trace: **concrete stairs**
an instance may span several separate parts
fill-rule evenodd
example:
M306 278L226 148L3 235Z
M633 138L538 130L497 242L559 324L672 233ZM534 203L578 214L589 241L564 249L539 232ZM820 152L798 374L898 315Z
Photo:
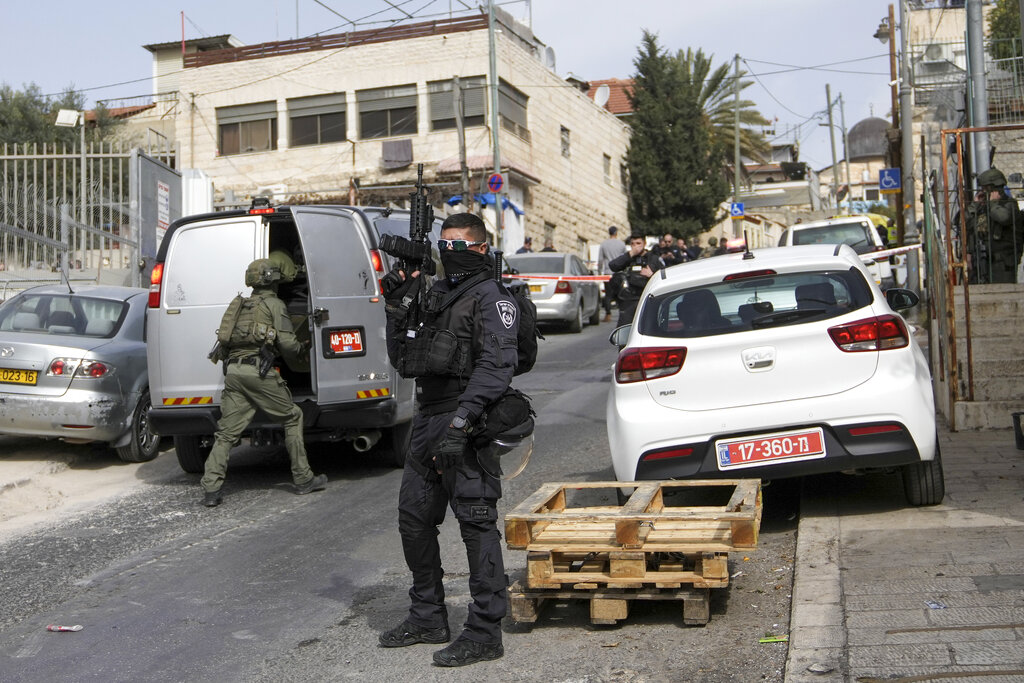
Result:
M971 346L970 365L968 361L964 300L962 287L955 288L954 307L957 327L956 348L959 372L959 397L950 401L948 386L941 387L944 396L938 396L942 382L936 381L937 396L939 408L957 431L1012 427L1012 413L1024 411L1024 285L1009 284L971 285L969 293ZM971 396L969 379L973 379L973 400L967 400ZM940 337L949 339L949 330ZM938 369L933 365L933 373L938 377ZM931 350L936 360L936 349Z

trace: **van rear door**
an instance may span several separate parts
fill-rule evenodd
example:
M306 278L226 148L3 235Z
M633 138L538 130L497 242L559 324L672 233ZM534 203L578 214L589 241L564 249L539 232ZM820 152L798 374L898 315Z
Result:
M359 213L353 210L334 207L292 207L292 214L297 225L310 283L310 303L313 314L313 362L317 401L320 405L371 400L392 396L394 372L388 361L384 336L385 324L384 304L379 289L379 279L382 275L380 256L376 253L369 233L370 227Z
M205 358L215 342L217 328L228 303L238 292L248 296L251 290L244 285L244 274L249 263L257 257L257 246L266 242L261 216L239 216L185 224L174 229L165 256L159 308L149 309L147 342L153 404L157 406L202 405L219 402L223 379L221 367L211 363Z

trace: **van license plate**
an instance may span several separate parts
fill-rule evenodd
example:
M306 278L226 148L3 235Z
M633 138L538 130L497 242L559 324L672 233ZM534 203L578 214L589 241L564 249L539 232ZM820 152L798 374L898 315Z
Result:
M794 460L821 458L825 456L823 433L821 428L783 432L743 438L716 441L716 451L720 470L740 468Z
M4 368L0 368L0 382L17 384L34 385L37 383L37 371L33 370L28 370Z
M362 354L364 351L362 333L361 329L341 329L331 331L329 335L329 341L330 349L333 355Z

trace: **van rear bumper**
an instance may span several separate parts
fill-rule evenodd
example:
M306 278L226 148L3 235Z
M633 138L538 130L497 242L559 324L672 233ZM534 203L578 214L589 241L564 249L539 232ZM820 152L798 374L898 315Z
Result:
M304 435L307 441L311 441L349 430L359 430L390 427L396 425L397 401L392 398L379 401L320 406L310 401L297 402L304 415ZM186 407L152 407L149 412L150 427L161 436L211 435L217 431L217 423L221 416L219 407L190 406ZM258 411L246 431L268 428L281 428L280 424Z

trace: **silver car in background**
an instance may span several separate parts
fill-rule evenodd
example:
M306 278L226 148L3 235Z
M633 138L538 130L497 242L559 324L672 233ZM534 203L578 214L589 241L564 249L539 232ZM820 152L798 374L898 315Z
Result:
M539 322L557 322L566 324L571 332L581 332L585 320L592 325L600 323L600 285L598 281L560 279L555 276L588 276L593 274L578 256L555 252L510 254L505 257L510 267L528 281L532 300L536 306ZM537 279L531 279L527 276L544 276Z
M45 285L23 291L0 305L0 434L57 438L73 443L106 442L124 462L150 461L158 455L159 439L149 428L148 413L150 406L144 326L148 289L115 286Z

